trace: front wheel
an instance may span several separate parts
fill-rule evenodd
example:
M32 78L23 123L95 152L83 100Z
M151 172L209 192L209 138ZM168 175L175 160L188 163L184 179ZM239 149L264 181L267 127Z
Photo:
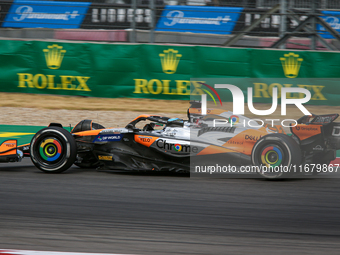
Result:
M77 152L77 148L75 140L71 134L63 128L57 127L47 127L37 132L31 141L30 149L30 153L31 159L34 165L38 168L44 172L53 173L59 173L64 171L68 169L75 161Z
M270 179L278 179L290 177L294 174L294 168L290 166L297 166L301 164L302 154L299 146L294 139L286 135L282 134L270 134L263 137L257 141L253 148L251 156L252 160L252 164L258 167L258 173L263 177Z

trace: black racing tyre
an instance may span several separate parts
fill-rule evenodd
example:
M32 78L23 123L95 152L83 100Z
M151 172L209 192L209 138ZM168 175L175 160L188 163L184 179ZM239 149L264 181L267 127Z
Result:
M64 171L68 169L75 161L77 153L77 148L75 140L71 134L66 130L62 128L58 127L47 127L37 132L31 141L30 149L30 153L31 159L34 165L38 168L44 172L51 173L59 173Z
M253 166L258 166L258 174L268 179L281 179L285 178L290 177L295 173L294 166L296 166L296 170L301 163L302 159L301 149L294 139L286 135L282 134L270 134L263 137L257 141L252 150L251 158Z

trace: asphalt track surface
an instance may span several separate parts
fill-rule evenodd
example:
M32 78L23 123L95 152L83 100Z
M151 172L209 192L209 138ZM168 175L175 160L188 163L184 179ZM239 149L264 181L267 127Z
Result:
M75 167L62 174L46 174L39 171L27 159L20 163L8 163L0 165L0 249L14 249L83 252L141 254L288 254L340 254L340 179L302 179L286 181L267 181L256 179L215 179L191 178L181 175L98 172L94 170L81 170Z

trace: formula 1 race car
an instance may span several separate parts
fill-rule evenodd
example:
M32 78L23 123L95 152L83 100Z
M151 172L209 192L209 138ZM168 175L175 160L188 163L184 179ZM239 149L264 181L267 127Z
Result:
M264 166L285 166L307 164L329 164L335 157L336 150L340 148L340 123L333 122L339 114L304 116L297 121L297 125L290 128L292 135L287 135L282 126L268 124L255 126L249 124L250 119L243 116L236 116L232 112L215 109L210 109L207 116L199 114L201 109L192 107L188 111L188 120L158 116L141 115L133 120L124 128L105 128L101 125L88 120L82 120L70 132L63 128L61 124L53 123L36 133L29 144L17 146L17 140L7 140L0 147L0 162L11 162L20 161L22 157L30 157L35 166L44 172L57 173L65 171L74 164L82 168L94 168L120 170L190 172L190 163L210 164L218 161L224 164L239 166L243 165ZM259 171L260 175L267 178L286 178L290 173L271 173Z

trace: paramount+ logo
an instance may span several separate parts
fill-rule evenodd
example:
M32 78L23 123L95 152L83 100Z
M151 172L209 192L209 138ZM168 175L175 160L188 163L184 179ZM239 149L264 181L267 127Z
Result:
M56 70L60 68L63 62L64 56L67 52L63 47L57 44L47 46L47 49L43 49L42 52L44 55L47 67L51 70L51 74L45 74L39 73L35 74L29 73L17 73L18 77L18 88L29 88L54 90L58 90L91 91L88 86L87 81L91 78L87 76L59 75L57 75L54 70Z

